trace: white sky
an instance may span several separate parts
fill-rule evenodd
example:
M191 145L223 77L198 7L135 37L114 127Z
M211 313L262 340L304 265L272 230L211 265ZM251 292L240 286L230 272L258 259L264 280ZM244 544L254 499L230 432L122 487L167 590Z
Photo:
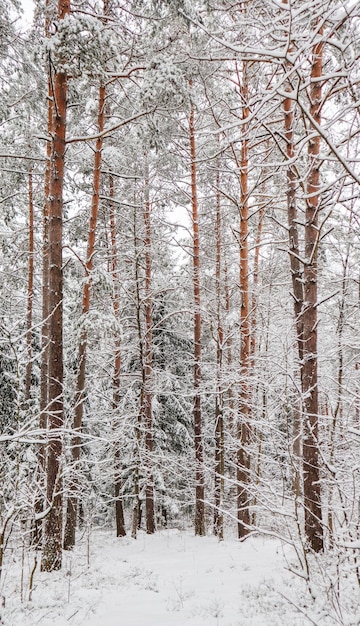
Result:
M33 17L34 5L33 0L21 0L21 2L24 12L23 16L22 21L26 26L30 26L32 22Z

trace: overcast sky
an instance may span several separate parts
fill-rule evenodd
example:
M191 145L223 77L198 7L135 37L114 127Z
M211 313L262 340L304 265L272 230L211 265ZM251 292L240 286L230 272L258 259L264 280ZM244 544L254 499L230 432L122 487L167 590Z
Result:
M30 25L32 21L33 15L33 8L34 10L33 0L21 0L21 3L24 11L23 20L26 25Z

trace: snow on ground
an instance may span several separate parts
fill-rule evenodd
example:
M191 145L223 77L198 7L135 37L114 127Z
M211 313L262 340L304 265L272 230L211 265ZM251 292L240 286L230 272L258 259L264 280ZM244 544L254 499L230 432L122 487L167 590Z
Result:
M29 577L33 562L24 563L24 567L9 554L1 589L6 605L1 615L0 623L10 626L205 626L300 626L312 623L321 626L335 623L308 606L302 579L288 570L289 563L296 567L296 558L290 547L272 538L253 537L242 543L235 540L218 541L215 537L199 538L180 530L164 530L151 537L140 531L137 541L127 537L118 540L110 531L96 530L89 537L85 532L74 552L64 554L64 566L62 571L49 574L35 570L32 601L28 600ZM347 623L356 624L351 618Z

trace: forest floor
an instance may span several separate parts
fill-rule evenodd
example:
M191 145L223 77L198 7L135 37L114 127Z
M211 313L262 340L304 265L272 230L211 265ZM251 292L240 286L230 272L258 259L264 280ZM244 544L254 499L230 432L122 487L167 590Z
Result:
M232 538L221 542L214 537L196 538L189 532L168 529L151 536L140 531L136 541L128 537L116 539L111 531L95 530L83 534L74 552L64 554L64 565L62 571L49 574L35 570L31 601L29 601L29 581L34 562L21 555L21 551L8 550L0 590L5 608L1 609L0 624L11 626L253 626L297 626L311 624L318 626L360 623L359 605L352 588L347 595L347 611L342 611L341 621L337 621L333 598L324 592L310 600L303 578L292 571L300 567L293 548L277 539L259 537L252 537L241 543Z

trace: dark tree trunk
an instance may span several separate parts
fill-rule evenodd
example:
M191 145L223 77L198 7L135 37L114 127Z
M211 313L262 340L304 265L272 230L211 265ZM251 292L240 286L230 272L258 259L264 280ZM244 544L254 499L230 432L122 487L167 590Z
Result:
M240 366L241 376L239 402L238 450L237 457L237 502L238 536L242 540L250 531L250 494L249 490L250 476L250 456L249 452L250 432L249 384L250 358L250 313L249 298L248 239L249 230L248 225L249 212L248 203L248 162L249 158L248 135L248 127L247 120L249 116L247 68L244 62L242 79L238 76L239 87L242 100L242 135L240 177Z
M294 114L295 102L289 97L284 100L284 118L286 145L286 152L289 163L287 170L287 205L289 236L289 253L292 284L297 345L301 377L302 375L304 339L303 334L303 304L304 300L303 285L303 269L300 258L298 224L296 196L297 177L294 164L295 155L294 130L295 118ZM293 448L295 472L294 483L294 493L298 498L301 494L302 444L301 429L302 431L301 404L300 398L294 407L294 419ZM291 84L286 87L291 92Z
M202 424L200 387L201 383L201 325L200 292L200 250L199 227L199 219L197 189L196 149L195 136L194 113L194 106L191 105L189 124L191 167L191 187L192 209L193 241L193 278L194 300L194 406L193 410L194 422L195 448L195 462L196 466L195 473L195 534L201 536L205 536L205 512L204 501L205 493L204 478Z
M49 352L49 240L49 206L52 144L49 140L46 144L46 162L44 188L42 260L42 310L41 343L40 388L40 414L39 425L44 442L39 446L37 471L39 487L35 502L35 514L40 516L44 508L43 494L45 490L46 448L44 434L47 428L48 416L49 381L48 376ZM52 137L53 111L54 103L52 90L51 63L49 62L47 86L47 136ZM32 542L35 546L40 546L42 542L42 523L39 519L35 524ZM50 37L49 29L50 25L48 14L50 0L46 0L45 37Z
M34 266L34 215L33 192L33 180L32 171L30 168L28 175L28 186L29 208L29 230L28 259L28 280L27 303L26 337L27 353L27 358L25 380L25 401L27 402L30 398L32 371L32 323L33 301Z
M224 426L223 403L223 358L224 336L222 321L221 292L221 214L220 191L220 173L218 164L216 179L216 267L215 271L216 291L217 326L216 375L215 414L215 471L214 502L215 506L214 513L214 534L222 540L224 535L223 520L224 475Z
M318 422L319 404L318 400L317 347L317 284L318 280L317 261L317 251L319 239L318 217L320 206L319 188L320 184L319 172L320 136L316 135L308 143L309 169L307 188L307 197L305 221L305 246L304 289L303 328L303 359L302 380L304 420L303 461L304 483L305 531L310 546L316 552L323 551L323 532L322 521L318 437ZM323 43L314 45L312 63L310 93L310 114L318 126L321 122L320 112L322 90L321 86Z
M263 175L264 179L261 192L263 197L260 199L260 203L256 236L254 260L253 283L251 302L251 327L250 350L250 366L251 372L254 372L257 342L257 317L258 295L259 272L260 260L260 252L266 201L266 183L267 167L264 167ZM261 428L254 427L254 439L257 443L257 455L255 469L255 474L256 488L258 488L261 474L261 463L263 439L263 432ZM251 524L256 525L257 497L257 490L253 498L253 509L251 517ZM252 385L252 395L258 394L258 386ZM269 150L269 140L267 143L267 154ZM264 405L262 411L264 417ZM264 392L263 390L263 403L264 401Z
M230 450L228 454L230 458L229 472L231 479L235 478L236 457L237 443L237 434L235 431L235 395L232 383L228 384L228 405L229 409L228 426L228 435L230 439ZM226 363L229 374L230 382L232 379L233 355L232 326L226 326ZM228 270L225 255L224 260L224 281L225 309L226 317L229 317L231 309L231 296L229 286Z
M113 282L113 306L114 316L117 322L120 323L120 300L119 287L118 266L117 261L118 257L116 239L116 225L114 204L111 200L114 196L114 180L111 174L109 178L110 208L110 224L111 246L111 267ZM114 485L115 505L116 531L117 537L126 535L123 506L121 472L121 444L116 438L114 446ZM114 416L119 409L120 401L121 371L121 346L119 334L117 334L115 341L114 373L113 378L113 406ZM114 417L114 427L115 437L119 437L117 429L118 423L118 419Z
M145 343L144 366L144 415L145 437L146 479L145 493L146 509L146 529L148 534L152 534L155 532L154 487L153 470L152 466L153 438L152 397L153 392L152 385L152 278L151 255L151 228L150 213L151 211L149 189L149 167L146 155L145 157L146 172L145 177L145 201L144 208L145 236Z
M62 478L61 473L63 410L63 317L62 226L64 167L66 123L67 85L67 77L65 73L55 71L53 78L53 90L54 100L52 133L51 167L49 191L49 310L49 363L48 367L49 381L47 465L47 505L50 509L45 520L45 539L41 566L44 571L60 570L62 562ZM70 14L70 0L58 0L58 18L63 19Z
M134 496L132 526L132 537L136 539L138 527L140 529L141 519L140 482L140 460L141 438L141 431L144 409L144 351L141 321L141 307L140 284L139 252L138 247L137 225L136 202L136 194L134 194L134 208L133 227L134 245L135 267L135 291L136 313L136 321L138 337L139 362L140 362L142 374L142 383L140 395L140 401L137 422L135 429L136 435L135 464L134 481Z

